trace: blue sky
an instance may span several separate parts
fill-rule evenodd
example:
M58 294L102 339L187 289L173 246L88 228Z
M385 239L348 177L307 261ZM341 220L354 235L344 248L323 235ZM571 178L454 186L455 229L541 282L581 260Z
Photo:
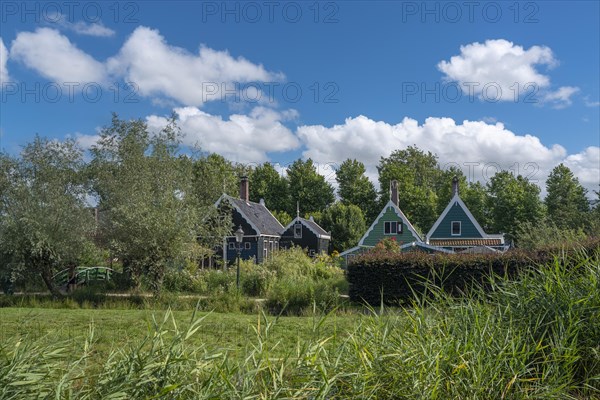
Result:
M100 128L109 123L111 111L123 117L147 119L150 128L158 130L172 111L179 113L185 144L222 154L233 161L252 163L268 161L284 166L298 157L312 158L329 179L333 168L347 158L363 160L375 180L378 158L412 144L438 154L442 165L459 165L471 178L484 181L498 169L508 169L528 176L542 185L549 170L560 162L566 163L589 189L597 189L600 177L600 10L598 1L478 2L347 1L343 2L223 2L219 1L73 2L28 3L4 1L0 8L1 150L14 154L37 133L52 138L74 137L85 147L92 146Z

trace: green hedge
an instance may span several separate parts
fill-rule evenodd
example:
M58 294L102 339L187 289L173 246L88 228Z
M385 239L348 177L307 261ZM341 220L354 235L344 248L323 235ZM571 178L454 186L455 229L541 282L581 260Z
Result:
M536 266L550 262L558 255L568 255L584 250L594 250L600 247L600 239L592 239L580 245L568 248L560 247L548 247L534 251L527 251L514 249L502 254L426 254L421 252L405 253L396 253L381 251L372 251L356 257L348 267L347 273L350 300L357 302L365 302L377 306L382 301L389 305L405 304L430 293L432 286L454 295L461 295L468 292L474 286L488 288L491 277L498 276L513 279L521 272Z

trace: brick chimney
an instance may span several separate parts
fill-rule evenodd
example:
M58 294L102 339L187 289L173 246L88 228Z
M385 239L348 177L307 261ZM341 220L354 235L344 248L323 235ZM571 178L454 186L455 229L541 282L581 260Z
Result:
M398 183L396 180L392 180L391 182L390 180L390 198L393 203L397 206L399 205Z
M459 195L459 180L457 176L454 176L452 182L452 192L453 196L458 195Z
M249 181L247 176L241 176L240 179L240 199L249 202Z

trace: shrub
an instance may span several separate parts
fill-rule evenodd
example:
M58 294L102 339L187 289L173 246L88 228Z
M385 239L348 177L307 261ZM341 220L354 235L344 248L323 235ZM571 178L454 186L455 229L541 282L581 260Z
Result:
M490 280L497 276L514 278L521 272L534 266L552 261L554 254L560 254L565 249L553 248L541 248L535 251L512 250L502 254L451 254L397 253L380 251L367 253L355 258L348 268L347 276L349 284L349 294L351 299L358 302L365 301L371 304L379 304L382 300L387 304L408 303L427 294L432 287L438 287L451 294L460 295L467 293L474 286L489 287ZM596 239L585 243L584 248L592 250L598 248L600 241ZM579 247L569 249L568 254L574 254Z

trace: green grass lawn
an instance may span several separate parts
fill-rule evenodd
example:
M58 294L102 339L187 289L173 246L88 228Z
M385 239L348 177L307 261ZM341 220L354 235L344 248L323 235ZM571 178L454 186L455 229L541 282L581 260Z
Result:
M65 341L75 349L84 345L93 327L94 349L94 358L101 360L109 354L111 349L124 348L139 342L153 330L154 319L161 323L166 310L63 309L37 308L0 308L0 343L9 346L20 340L37 341L41 343L53 343ZM258 315L211 313L198 312L195 318L206 316L191 341L208 349L228 350L231 357L243 357L247 346L255 342L256 331L259 327L264 328L265 321L277 321L270 330L271 340L281 342L278 348L282 353L288 351L298 343L312 339L333 336L332 345L337 345L336 341L343 339L360 319L361 315L332 315L326 319L322 325L317 327L321 317L278 317ZM190 323L193 311L173 311L174 320L183 331Z
M522 275L516 280L496 280L491 289L473 291L463 297L454 297L439 291L406 309L397 308L371 314L335 312L327 316L277 317L262 314L214 313L163 310L12 307L0 308L0 399L60 398L105 399L355 399L600 399L600 252L573 259L556 259L553 263ZM70 301L55 304L62 307L73 305ZM94 333L91 345L85 340L91 337L90 325Z

